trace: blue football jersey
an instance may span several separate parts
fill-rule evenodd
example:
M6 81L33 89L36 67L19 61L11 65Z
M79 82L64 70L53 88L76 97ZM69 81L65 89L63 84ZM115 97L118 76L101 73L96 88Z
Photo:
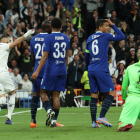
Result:
M89 53L90 54L89 59L90 59L89 62L90 60L88 67L88 71L100 71L109 72L108 63L108 57L109 41L117 41L124 40L125 38L125 37L122 32L118 29L117 28L114 24L112 27L115 31L118 34L116 35L112 35L108 33L103 33L99 31L98 31L94 34L90 36L89 37L86 44L86 53Z
M52 32L51 34L46 37L45 38L45 46L43 50L47 52L49 52L49 53L45 66L45 73L43 74L50 75L58 76L61 75L66 75L67 73L67 71L65 61L66 52L70 47L70 41L68 37L64 34L60 32Z
M34 72L35 72L40 62L41 56L42 58L43 50L44 46L45 46L44 42L44 38L49 35L46 33L41 33L39 34L38 34L31 39L30 46L30 51L34 53L35 59L35 63ZM45 68L45 65L41 70L38 76L39 77L43 77L44 72Z

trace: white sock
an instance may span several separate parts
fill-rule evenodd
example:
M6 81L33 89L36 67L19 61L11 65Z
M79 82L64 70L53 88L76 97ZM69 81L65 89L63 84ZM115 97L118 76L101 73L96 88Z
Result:
M56 123L57 123L57 120L53 120L52 119L51 124Z
M14 95L10 95L9 97L8 104L8 116L7 119L8 117L11 121L11 117L15 106L15 93Z
M1 97L0 100L0 104L5 104L6 102L6 97Z
M53 109L49 109L48 108L47 113L51 113L49 112Z

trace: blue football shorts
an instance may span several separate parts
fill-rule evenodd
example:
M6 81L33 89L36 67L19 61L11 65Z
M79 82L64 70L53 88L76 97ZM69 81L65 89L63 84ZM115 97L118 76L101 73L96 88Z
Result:
M33 91L40 91L41 81L42 81L42 77L38 77L34 82L33 80Z
M88 73L90 88L90 93L94 93L99 91L101 92L105 92L114 91L114 85L111 77L109 72L93 71L89 71Z
M66 80L66 75L56 76L48 75L44 75L41 83L41 89L43 89L51 91L64 91L65 90Z

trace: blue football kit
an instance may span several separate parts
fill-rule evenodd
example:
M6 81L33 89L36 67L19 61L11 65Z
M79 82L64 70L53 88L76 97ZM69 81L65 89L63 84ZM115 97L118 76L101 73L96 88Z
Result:
M47 35L48 37L48 33L41 33L39 34L38 34L31 39L30 46L30 51L34 53L35 58L35 62L34 73L39 65L40 61L40 60L43 54L43 49L45 45L44 43L44 39ZM33 83L33 91L40 91L40 87L41 83L45 68L45 65L41 70L37 78Z
M112 79L109 72L108 63L108 57L109 41L117 41L124 40L125 38L125 37L121 31L114 25L112 25L112 27L117 34L118 35L112 35L108 33L103 33L99 31L98 31L94 34L90 36L89 37L86 44L85 59L86 65L88 68L88 72L90 87L90 92L93 93L100 91L101 92L106 92L113 91L114 89L114 87Z
M60 32L52 32L50 35L46 36L44 41L45 43L45 47L44 45L43 51L49 52L48 58L47 58L45 66L45 70L42 81L41 85L41 89L43 89L51 91L55 90L56 91L63 91L65 90L66 78L67 72L65 60L66 52L70 47L70 41L68 37L64 34Z

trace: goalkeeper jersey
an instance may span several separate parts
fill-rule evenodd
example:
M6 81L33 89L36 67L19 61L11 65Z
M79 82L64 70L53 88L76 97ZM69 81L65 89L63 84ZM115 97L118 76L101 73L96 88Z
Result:
M122 99L125 100L127 96L127 86L128 88L128 96L134 95L132 96L139 96L140 98L140 62L139 62L137 63L136 63L128 67L125 73L123 80L122 87L121 92L122 90Z

